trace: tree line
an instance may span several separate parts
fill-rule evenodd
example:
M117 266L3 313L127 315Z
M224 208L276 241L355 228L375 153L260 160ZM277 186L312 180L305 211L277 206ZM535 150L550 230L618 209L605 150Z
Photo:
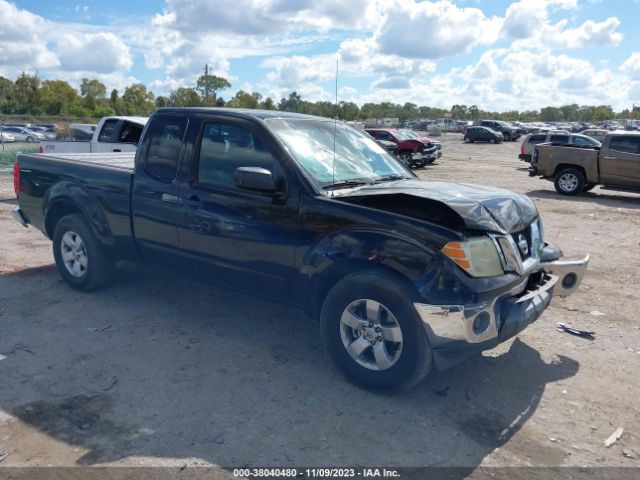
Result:
M609 105L592 106L572 104L559 107L548 106L537 110L494 112L481 109L475 105L453 105L449 110L418 105L408 102L402 105L390 102L366 103L360 106L353 102L340 101L337 105L328 101L306 101L295 91L277 102L270 97L263 98L260 93L241 90L227 100L218 94L232 86L227 79L213 75L200 76L193 87L183 87L175 89L165 96L155 96L145 85L138 83L127 86L122 93L114 88L107 96L107 87L97 79L82 79L78 90L65 81L44 79L36 75L22 73L14 82L0 75L0 114L7 115L51 116L96 118L112 115L133 115L148 116L157 108L170 106L185 107L213 106L288 111L330 117L336 116L342 120L353 121L384 117L397 118L402 122L414 119L434 119L449 116L455 119L470 120L481 118L528 121L576 121L595 122L617 118L631 118L639 113L640 106L633 113L628 109L615 113Z

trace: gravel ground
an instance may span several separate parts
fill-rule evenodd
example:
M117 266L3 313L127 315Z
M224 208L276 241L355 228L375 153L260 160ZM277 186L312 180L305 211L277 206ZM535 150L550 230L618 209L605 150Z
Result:
M640 196L597 189L576 199L557 196L551 182L528 177L524 163L517 161L519 143L464 145L457 134L443 137L445 157L418 173L422 178L495 185L530 195L544 217L546 238L562 247L567 257L591 253L591 265L580 291L567 299L556 298L541 319L514 339L449 371L434 374L409 393L392 396L374 394L350 385L337 373L323 354L317 325L296 309L135 265L122 267L117 283L96 293L82 294L67 287L54 268L49 241L33 228L23 229L9 215L14 202L6 192L0 203L0 450L7 452L1 466L84 465L220 465L225 466L288 465L487 466L640 466L640 342L638 256L640 244ZM597 332L594 342L556 331L557 321ZM625 430L618 442L607 449L603 441L621 425Z

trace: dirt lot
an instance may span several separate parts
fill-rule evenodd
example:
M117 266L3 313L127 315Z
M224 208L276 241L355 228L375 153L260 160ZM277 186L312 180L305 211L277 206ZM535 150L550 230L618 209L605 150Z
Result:
M443 138L445 155L437 164L419 172L420 177L501 186L533 197L544 219L546 238L561 246L568 257L591 253L591 265L580 292L567 299L557 298L542 318L512 341L444 373L435 373L410 393L394 396L376 395L348 384L334 369L323 354L316 325L295 309L134 265L124 266L115 285L89 295L67 288L54 269L49 241L34 229L24 229L9 217L14 202L6 193L0 207L0 450L8 454L1 465L107 465L332 465L571 466L640 466L640 331L639 308L640 196L597 189L578 198L561 198L550 182L529 178L523 163L517 160L519 144L465 145L456 134ZM556 331L557 321L597 332L595 342ZM621 439L608 449L603 442L619 425L625 428ZM639 452L636 459L624 457L622 450Z

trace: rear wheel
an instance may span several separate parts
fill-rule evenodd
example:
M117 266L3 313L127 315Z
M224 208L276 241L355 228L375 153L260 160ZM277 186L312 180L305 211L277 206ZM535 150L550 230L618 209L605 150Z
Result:
M333 361L346 376L361 386L377 389L396 390L408 388L416 384L428 374L432 366L432 354L424 327L412 304L413 295L408 287L392 275L381 272L364 272L350 275L339 282L329 292L323 304L320 317L323 341Z
M557 192L563 195L567 195L571 196L582 192L585 185L585 181L583 173L579 170L574 168L567 168L558 172L555 177L554 184Z
M30 136L26 138L26 142L29 143L34 143L35 141L36 140L32 137Z
M491 138L488 140L490 144L495 144L496 142L495 138Z
M77 290L88 291L100 288L111 280L114 270L114 263L110 255L102 248L82 215L78 214L70 214L61 218L56 225L53 237L53 252L58 271L67 283Z

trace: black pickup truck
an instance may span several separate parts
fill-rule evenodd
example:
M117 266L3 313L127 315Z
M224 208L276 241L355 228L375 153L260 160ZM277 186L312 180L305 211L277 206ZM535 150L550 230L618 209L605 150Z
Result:
M74 288L87 291L107 284L118 260L142 262L300 306L310 316L319 318L321 336L331 357L348 377L367 387L394 389L413 386L433 368L446 368L473 352L489 349L515 335L542 314L554 294L566 295L578 288L589 259L561 262L561 251L543 241L542 223L530 198L507 191L471 185L422 181L364 133L329 119L280 112L226 109L159 109L147 123L136 153L60 155L20 154L13 173L19 205L13 216L24 225L32 224L52 240L54 257L61 276Z

